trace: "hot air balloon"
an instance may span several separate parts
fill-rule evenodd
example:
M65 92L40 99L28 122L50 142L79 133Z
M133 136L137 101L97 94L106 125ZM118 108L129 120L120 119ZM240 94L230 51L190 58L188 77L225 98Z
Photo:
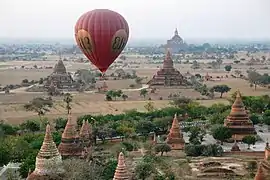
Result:
M116 12L106 9L95 9L84 14L79 18L75 26L75 38L77 43L81 50L90 61L104 74L108 68L115 60L120 54L126 46L129 36L129 27L127 22L122 15Z

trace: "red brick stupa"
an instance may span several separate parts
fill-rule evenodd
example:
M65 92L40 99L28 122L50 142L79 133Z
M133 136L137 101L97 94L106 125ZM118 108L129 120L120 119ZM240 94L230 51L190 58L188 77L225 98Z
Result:
M82 142L86 147L90 146L91 142L91 129L89 124L87 120L86 122L84 119L82 126L80 130L80 138Z
M124 155L121 151L119 154L117 168L116 168L113 180L128 180L129 178L127 169L125 163Z
M175 114L173 121L172 126L166 140L166 143L171 146L171 149L176 150L180 150L184 149L185 141L184 141L182 133L180 132L180 128L179 123L177 118L177 114Z
M150 86L186 86L186 82L187 82L183 75L177 70L174 67L173 62L170 51L168 50L167 49L167 53L163 63L163 67L159 70L147 84Z
M254 180L268 180L264 174L263 169L262 171L262 167L263 166L259 165L257 172L255 176Z
M68 120L63 133L62 132L62 137L61 142L58 147L58 149L63 158L72 157L78 157L82 155L83 147L78 135L76 127L77 124L72 119L71 115L68 115Z
M59 180L63 179L64 171L62 162L62 158L58 151L55 143L54 142L51 134L50 125L47 125L46 130L46 132L43 143L39 152L36 158L36 162L35 169L33 172L28 174L27 180Z
M252 135L256 134L256 132L252 122L249 118L249 117L242 101L240 92L238 90L235 101L234 103L233 103L231 111L224 123L224 126L228 127L232 132L233 136L235 136L235 140L242 140L242 138L248 135Z

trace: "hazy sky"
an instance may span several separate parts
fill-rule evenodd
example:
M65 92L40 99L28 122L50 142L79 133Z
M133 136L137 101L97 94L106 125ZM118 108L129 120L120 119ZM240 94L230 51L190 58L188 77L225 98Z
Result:
M0 37L31 38L73 38L74 34L74 26L80 15L87 11L98 8L106 8L117 11L125 17L129 24L132 39L149 38L167 39L172 36L175 28L177 27L181 36L185 39L192 38L212 39L216 38L259 39L270 38L270 0L0 0Z

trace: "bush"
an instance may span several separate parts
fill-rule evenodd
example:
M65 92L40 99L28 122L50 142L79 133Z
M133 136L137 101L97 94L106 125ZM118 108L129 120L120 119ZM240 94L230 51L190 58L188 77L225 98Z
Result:
M223 151L222 147L218 145L214 144L210 144L208 145L186 145L185 148L185 152L187 156L195 156L193 157L200 156L221 156Z
M0 123L0 128L4 135L15 135L18 129L18 128L12 126L8 124Z
M125 141L120 144L123 145L126 150L129 151L133 151L138 149L138 144L134 142L131 142Z
M27 120L27 121L21 124L20 127L22 130L25 130L33 132L40 131L40 125L41 125L38 121L34 120Z
M59 129L64 129L66 125L67 121L67 119L65 118L60 117L54 120L55 124L55 128L58 132Z

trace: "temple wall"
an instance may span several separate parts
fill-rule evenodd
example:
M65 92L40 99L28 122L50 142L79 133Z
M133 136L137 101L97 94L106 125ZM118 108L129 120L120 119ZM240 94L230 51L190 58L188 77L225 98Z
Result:
M185 145L186 144L168 144L171 148L173 150L183 150Z
M264 159L265 155L265 152L263 151L251 151L253 152L245 151L238 151L234 152L225 152L224 151L223 156L230 156L234 155L243 156L249 156L253 158Z

